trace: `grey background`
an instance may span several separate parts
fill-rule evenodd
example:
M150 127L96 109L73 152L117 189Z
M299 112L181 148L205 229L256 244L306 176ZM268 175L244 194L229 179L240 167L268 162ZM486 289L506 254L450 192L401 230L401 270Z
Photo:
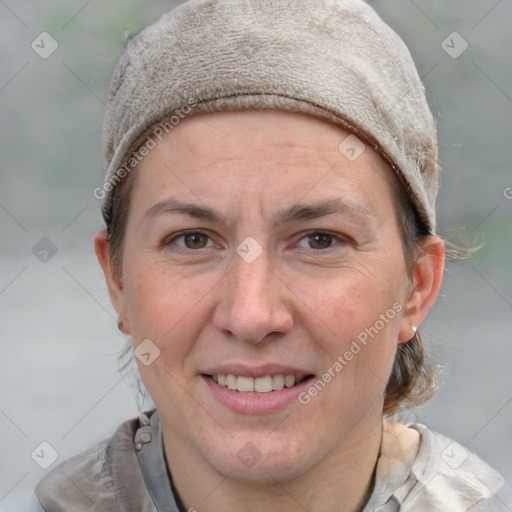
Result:
M58 463L110 434L121 421L136 414L137 406L130 380L119 375L116 359L124 344L90 243L94 233L101 225L98 202L91 193L101 182L101 125L108 81L122 46L125 31L136 32L178 2L155 0L48 0L44 2L0 0L0 222L2 235L0 277L1 336L0 369L0 505L26 496L45 472L31 459L31 453L44 440L58 451ZM507 478L512 479L512 319L512 199L511 146L512 95L512 69L510 63L512 4L509 0L376 0L370 3L408 44L426 86L429 101L438 122L442 176L438 207L441 235L467 245L482 243L484 248L470 261L447 266L442 294L421 330L438 362L446 367L437 396L427 405L407 417L455 439L490 463ZM58 50L44 60L30 46L44 30L58 42ZM469 48L455 60L443 50L442 43L454 30L467 41ZM37 248L49 250L46 263L36 256ZM58 251L52 257L51 248L42 238L47 237Z

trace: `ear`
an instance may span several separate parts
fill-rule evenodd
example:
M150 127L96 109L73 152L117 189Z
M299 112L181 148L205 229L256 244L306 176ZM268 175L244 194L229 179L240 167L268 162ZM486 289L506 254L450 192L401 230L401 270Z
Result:
M421 244L416 260L410 292L404 303L403 313L399 333L398 342L404 342L408 341L413 337L415 333L413 326L417 327L421 324L437 298L440 288L444 269L445 255L445 249L443 241L438 236L428 236Z
M111 261L109 251L109 244L107 240L107 234L106 230L100 230L94 235L93 240L94 249L99 263L104 273L109 294L112 304L116 311L118 318L118 327L123 333L129 335L130 331L126 309L125 294L121 278L117 276Z

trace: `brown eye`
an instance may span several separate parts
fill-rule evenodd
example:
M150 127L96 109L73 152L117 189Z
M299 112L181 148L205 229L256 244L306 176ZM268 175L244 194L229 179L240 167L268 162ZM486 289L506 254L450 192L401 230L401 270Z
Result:
M173 250L198 250L210 247L209 243L211 240L207 234L199 231L189 231L169 237L162 243L163 247Z
M317 255L330 254L336 250L344 250L350 242L350 239L343 235L333 233L326 231L319 230L306 232L296 245L299 249L313 250Z
M329 248L332 244L333 240L333 236L327 233L319 232L308 235L308 240L311 248L316 249L324 249Z
M184 242L185 246L190 249L200 249L204 248L207 244L208 240L208 236L202 233L196 232L192 233L189 233L182 235Z

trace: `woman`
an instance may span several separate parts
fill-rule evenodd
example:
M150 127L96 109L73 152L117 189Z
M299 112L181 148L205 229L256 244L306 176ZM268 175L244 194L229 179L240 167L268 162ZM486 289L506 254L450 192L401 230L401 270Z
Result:
M435 384L417 331L439 293L444 264L445 246L436 233L435 201L438 177L436 129L417 73L407 48L367 5L358 0L305 1L192 0L169 13L129 41L115 69L107 105L104 132L106 181L94 194L101 199L106 228L95 236L94 245L123 334L130 335L141 378L157 408L121 425L111 438L59 466L40 481L35 493L44 510L203 511L253 510L372 511L455 511L500 510L494 496L503 483L500 475L457 443L418 424L403 426L392 417L402 409L428 399Z

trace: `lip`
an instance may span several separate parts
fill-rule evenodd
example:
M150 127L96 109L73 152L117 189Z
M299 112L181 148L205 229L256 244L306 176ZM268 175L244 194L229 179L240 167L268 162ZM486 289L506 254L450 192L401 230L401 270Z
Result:
M201 378L207 388L207 393L210 393L217 402L235 412L246 415L257 415L270 414L281 410L297 400L298 395L310 386L311 382L314 378L313 374L292 387L265 393L256 393L258 392L247 393L231 390L214 382L211 378L202 373ZM255 375L253 368L252 373L245 373L227 372L235 375L250 376L255 378L271 374L277 374L280 372L273 372L261 373ZM214 374L225 372L216 370ZM302 372L303 376L309 374ZM290 375L295 373L290 370Z

